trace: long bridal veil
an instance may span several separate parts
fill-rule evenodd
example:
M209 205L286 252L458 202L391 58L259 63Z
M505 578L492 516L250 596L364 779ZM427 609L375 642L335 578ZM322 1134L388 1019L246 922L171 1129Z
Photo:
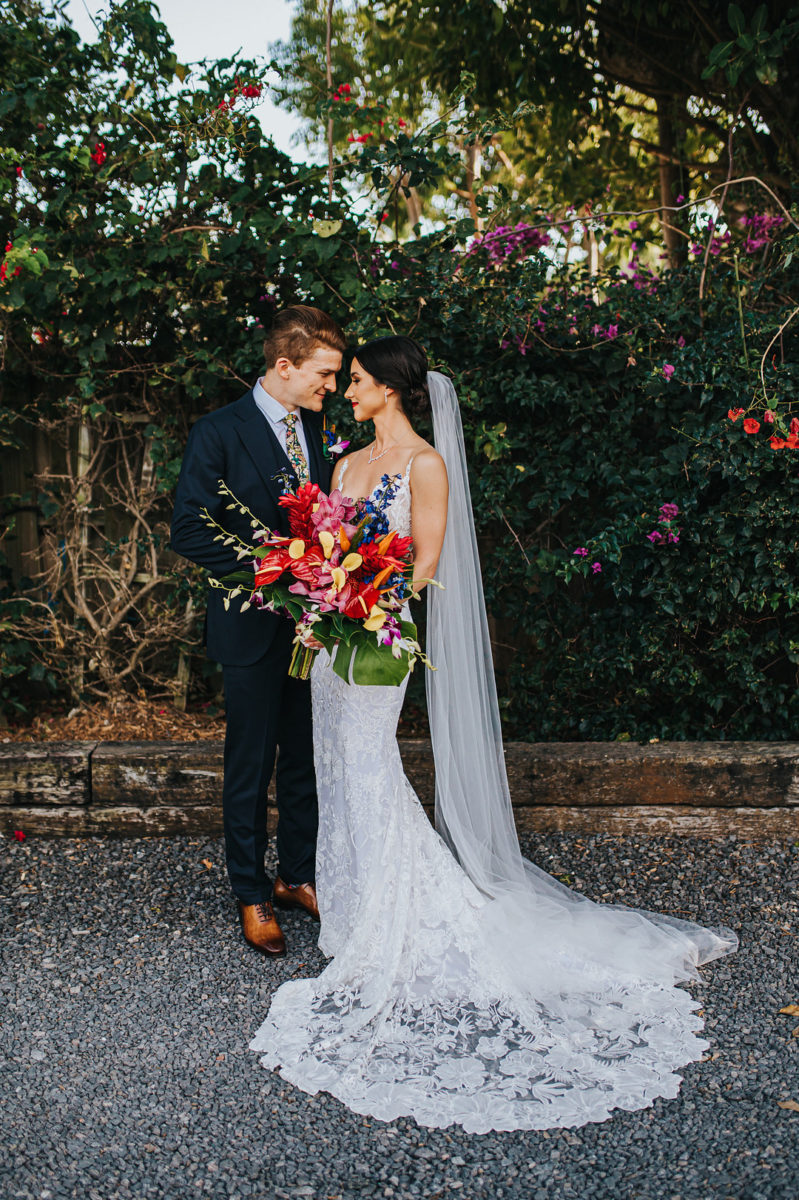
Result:
M428 588L428 653L436 669L425 673L436 777L436 827L473 883L496 904L503 916L494 929L516 932L505 949L518 956L528 930L530 952L540 951L542 937L547 945L558 944L575 960L583 958L627 975L665 984L696 975L696 966L736 950L737 936L727 928L712 930L679 919L616 906L597 904L564 886L522 856L517 837L504 759L499 711L466 462L462 424L455 387L445 375L431 371L428 376L436 448L444 459L449 479L449 504L445 540L436 575L444 588Z

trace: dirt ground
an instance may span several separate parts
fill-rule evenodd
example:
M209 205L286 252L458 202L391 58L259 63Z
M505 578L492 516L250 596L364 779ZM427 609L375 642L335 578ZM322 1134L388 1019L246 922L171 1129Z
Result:
M112 706L108 702L86 705L67 711L49 711L37 715L27 722L11 722L0 730L0 742L97 740L102 741L165 741L224 740L225 726L224 712L218 707L209 706L195 711L181 712L166 701L129 698ZM417 704L406 701L398 732L400 737L427 737L428 731L425 711Z
M107 703L90 704L64 712L53 711L39 714L27 723L11 723L0 731L0 742L93 740L112 741L163 741L224 740L225 714L217 709L212 714L206 711L181 712L166 701L129 698L114 705Z

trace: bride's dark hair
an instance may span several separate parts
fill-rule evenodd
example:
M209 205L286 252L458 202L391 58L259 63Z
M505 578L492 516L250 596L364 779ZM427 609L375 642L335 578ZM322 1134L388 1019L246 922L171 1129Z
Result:
M380 384L398 391L403 410L409 418L427 416L431 408L427 382L428 365L425 351L417 342L407 336L385 336L365 343L356 349L354 356L362 367Z

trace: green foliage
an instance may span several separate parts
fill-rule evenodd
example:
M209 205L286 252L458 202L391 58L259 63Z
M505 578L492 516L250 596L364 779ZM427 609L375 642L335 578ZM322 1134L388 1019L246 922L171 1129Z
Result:
M185 70L148 4L131 0L115 7L96 45L82 46L72 31L36 3L0 25L6 85L0 211L11 246L0 291L0 334L4 359L0 446L27 445L35 422L64 433L73 475L32 481L42 532L68 541L87 509L74 468L78 430L88 428L90 447L125 446L136 482L151 466L151 503L162 525L95 528L95 546L119 574L131 552L156 555L165 576L113 634L114 654L103 678L84 622L70 613L66 582L53 589L17 577L0 613L9 647L0 663L7 706L26 694L18 682L29 670L75 690L71 659L84 655L83 692L108 686L112 667L184 611L201 586L196 574L166 554L164 524L190 418L240 395L259 369L259 339L277 305L316 302L345 324L353 341L392 330L418 337L435 365L453 373L462 403L488 601L495 624L502 707L508 735L535 738L781 738L797 735L799 639L794 540L799 509L796 450L770 448L767 426L750 435L727 409L775 413L774 429L784 441L798 408L796 218L759 185L732 186L713 230L700 203L684 232L697 249L678 270L663 271L654 217L642 217L633 252L628 221L568 206L616 185L614 158L605 177L598 157L583 195L561 189L535 237L514 248L498 234L499 221L519 219L520 197L496 188L470 192L486 236L474 244L475 214L447 208L447 188L459 182L453 155L494 138L522 102L613 110L611 87L584 103L590 43L600 54L604 25L583 29L574 57L555 73L580 5L553 4L561 15L551 26L526 31L530 49L514 87L504 38L523 6L491 6L463 3L456 45L481 48L467 64L478 99L473 112L458 99L447 126L398 129L337 161L334 200L328 200L326 170L298 165L276 151L233 93L236 79L258 81L256 63L222 62ZM403 223L381 215L403 199L411 178L421 195L441 198L442 229L401 242L390 237ZM126 682L167 689L178 649L197 646L197 608L190 624L160 643ZM25 611L36 607L68 634L65 648L24 637ZM600 249L595 272L564 261L564 241L577 225ZM659 38L675 7L643 4L642 37ZM464 58L442 53L442 87L457 87ZM338 401L337 431L359 441L348 407ZM553 150L559 120L536 112ZM380 9L381 37L391 38L394 16ZM741 215L765 214L765 227L740 226ZM8 515L31 504L18 489ZM468 22L479 19L490 35L481 42ZM661 520L664 502L680 510L668 525ZM579 156L579 142L568 141L563 154ZM124 498L132 514L138 483ZM752 84L747 64L738 85Z
M357 327L365 337L390 328L411 331L424 342L434 363L455 374L471 451L472 480L488 601L497 626L503 712L508 732L533 739L776 738L795 736L798 715L799 591L795 567L799 450L770 448L769 431L786 432L799 407L799 371L795 368L797 340L788 327L765 359L761 383L760 359L791 310L768 287L777 278L783 294L797 289L796 275L784 270L797 234L757 255L741 253L738 233L712 263L703 306L698 303L702 255L682 270L657 276L635 265L594 278L581 271L557 272L542 254L487 265L485 252L465 255L452 234L435 235L393 250L378 296L359 313ZM739 406L761 421L767 407L776 420L750 436L726 412ZM675 503L680 513L665 524L658 509ZM741 341L738 308L740 291L748 356Z

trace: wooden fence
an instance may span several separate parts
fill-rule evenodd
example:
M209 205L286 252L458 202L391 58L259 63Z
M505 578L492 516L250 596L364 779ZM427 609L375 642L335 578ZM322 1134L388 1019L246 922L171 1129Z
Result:
M507 743L505 747L516 824L521 832L558 830L583 833L689 835L754 839L799 839L799 743L662 743L653 745L589 743ZM45 835L157 835L177 833L217 835L221 832L222 745L201 741L193 743L10 743L0 746L0 831ZM429 812L434 800L434 768L428 740L401 740L403 761L408 777ZM276 814L270 807L269 824L274 827Z

